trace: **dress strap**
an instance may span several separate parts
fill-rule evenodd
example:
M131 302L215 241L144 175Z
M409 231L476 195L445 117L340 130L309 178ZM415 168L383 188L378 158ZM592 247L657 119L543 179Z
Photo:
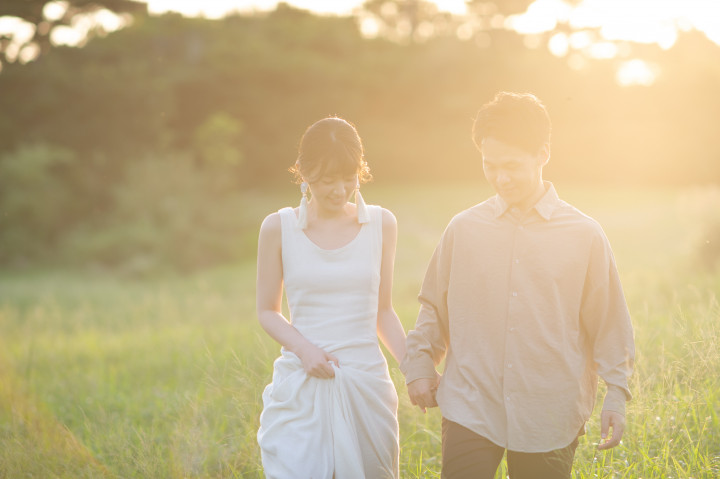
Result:
M279 210L278 210L281 220L281 240L283 255L285 258L286 253L293 249L297 243L295 239L297 232L300 231L297 222L297 218L292 207L285 207Z
M297 218L292 207L285 207L278 210L278 212L281 218L281 224L283 232L287 229L292 230L292 226L297 222Z
M371 229L372 247L375 257L379 261L381 261L382 255L382 207L375 205L369 205L367 206L370 218L370 222L367 226Z

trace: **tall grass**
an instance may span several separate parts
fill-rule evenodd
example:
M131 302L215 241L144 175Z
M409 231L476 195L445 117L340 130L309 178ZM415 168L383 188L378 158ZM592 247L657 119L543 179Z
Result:
M216 478L263 477L255 436L261 405L260 395L271 374L271 364L280 349L258 326L254 312L254 260L191 276L121 279L90 273L46 272L0 275L0 477L125 478ZM566 189L557 184L562 196L602 222L613 245L633 319L637 344L637 367L631 383L635 398L628 404L628 426L622 445L609 452L596 451L600 428L595 414L576 453L575 478L720 478L720 274L693 267L696 232L702 228L702 210L708 198L703 192ZM488 196L487 189L468 185L391 187L369 184L365 199L389 207L397 216L400 229L394 290L395 306L407 330L412 327L417 309L416 297L426 264L446 223L454 213ZM401 476L408 478L440 477L440 415L436 409L424 415L410 405L397 365L390 359L391 373L400 394ZM257 213L259 223L263 215L284 204L282 199ZM498 477L505 475L504 463Z

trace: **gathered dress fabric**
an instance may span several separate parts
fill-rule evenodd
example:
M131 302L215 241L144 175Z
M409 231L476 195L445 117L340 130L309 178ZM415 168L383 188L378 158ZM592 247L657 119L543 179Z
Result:
M258 434L264 472L268 479L381 479L398 477L399 461L397 410L397 394L388 372L387 363L380 349L376 330L382 249L382 208L369 205L370 221L362 224L357 237L338 249L324 249L313 243L297 225L296 216L292 208L281 208L283 279L292 325L310 342L338 358L340 367L334 366L335 378L325 379L309 376L297 356L284 348L274 363L272 382L263 391L263 407Z

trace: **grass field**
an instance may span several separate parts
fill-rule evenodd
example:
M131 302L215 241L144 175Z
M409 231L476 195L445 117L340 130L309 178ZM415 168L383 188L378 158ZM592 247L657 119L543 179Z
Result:
M280 349L258 326L254 311L254 261L250 253L246 262L193 275L136 279L114 277L96 272L48 272L0 273L0 478L214 478L263 477L255 437L261 405L260 395L271 375L271 364ZM599 430L596 415L588 425L588 434L582 438L575 460L575 478L720 478L720 272L705 271L693 261L708 215L720 210L716 190L650 190L567 188L557 185L560 195L603 223L615 252L636 333L637 365L631 384L635 397L628 405L628 427L622 445L609 453L596 451ZM393 303L407 330L413 325L417 308L416 297L428 259L444 227L454 213L488 196L487 190L469 185L388 187L368 185L365 200L389 207L397 216L400 230ZM396 363L389 364L400 394L401 476L408 478L440 477L440 417L437 409L425 415L411 407ZM279 195L273 204L254 205L258 219L297 197Z

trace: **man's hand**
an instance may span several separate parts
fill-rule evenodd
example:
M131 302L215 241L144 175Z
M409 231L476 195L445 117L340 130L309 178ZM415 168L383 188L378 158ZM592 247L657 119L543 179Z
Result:
M427 408L438 407L435 397L441 376L437 374L435 379L422 378L413 381L408 384L408 393L412 404L417 406L425 413Z
M598 446L598 449L603 450L611 449L619 444L622 438L625 426L625 418L622 414L612 411L602 411L601 416L601 441ZM612 429L612 435L608 438L609 429Z

